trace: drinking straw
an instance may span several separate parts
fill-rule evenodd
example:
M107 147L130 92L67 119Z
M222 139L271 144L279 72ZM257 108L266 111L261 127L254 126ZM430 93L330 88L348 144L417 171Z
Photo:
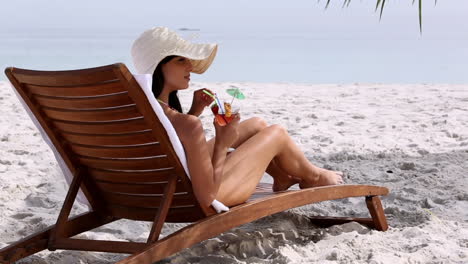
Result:
M217 96L212 94L209 92L205 90L203 90L203 92L213 98L214 98L218 105L219 110L221 110L221 114L224 114L225 110L224 112L223 104L222 106Z
M219 99L215 94L215 100L217 101L219 108L220 111L221 109L221 114L224 114L225 112L224 110L224 106L220 103Z
M215 98L215 96L206 90L203 90L203 92L213 98Z

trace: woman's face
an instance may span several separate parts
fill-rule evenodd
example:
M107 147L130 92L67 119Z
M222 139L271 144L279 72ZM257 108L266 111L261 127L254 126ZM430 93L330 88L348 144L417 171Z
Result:
M169 87L173 90L177 90L184 89L188 88L190 79L190 73L193 68L190 60L184 57L176 56L168 62L162 66L162 72L164 76L165 83L164 84L165 87Z

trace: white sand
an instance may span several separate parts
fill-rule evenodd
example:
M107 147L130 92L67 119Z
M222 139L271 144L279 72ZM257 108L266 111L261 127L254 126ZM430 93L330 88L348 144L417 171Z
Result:
M468 85L316 85L237 83L194 83L191 90L205 87L220 92L232 86L242 88L249 98L241 103L241 112L244 119L254 116L263 117L267 122L283 124L312 162L322 167L345 171L347 183L383 185L391 189L391 194L382 199L391 228L386 232L378 232L354 223L323 229L316 228L307 222L307 215L365 216L367 212L363 199L347 199L306 206L268 217L232 230L195 246L165 260L160 263L446 263L468 263ZM54 223L66 191L66 184L52 154L8 85L0 83L0 180L0 248L31 233ZM111 263L120 259L125 255L67 251L44 252L24 260L19 263ZM83 237L122 240L129 239L143 241L149 232L149 224L129 221L121 221L85 234ZM207 110L202 118L208 135L212 135L211 116ZM165 236L184 225L165 225L163 232ZM182 104L188 106L192 92L181 92ZM81 212L86 208L78 203L74 211ZM265 174L264 181L272 180Z

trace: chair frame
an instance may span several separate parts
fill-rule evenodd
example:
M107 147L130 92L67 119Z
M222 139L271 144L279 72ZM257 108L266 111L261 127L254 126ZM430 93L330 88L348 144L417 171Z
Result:
M152 263L207 239L214 237L232 228L284 210L317 202L352 197L365 197L371 218L323 217L309 217L311 222L320 226L327 226L354 221L364 224L381 231L386 231L388 227L379 196L388 195L388 188L368 185L350 185L328 186L272 193L270 185L261 183L249 201L240 205L233 207L227 212L216 214L212 208L202 207L196 200L189 180L169 140L168 136L145 95L133 76L124 64L118 63L95 68L69 71L35 71L13 68L6 68L5 72L10 81L38 121L73 174L73 178L57 220L56 224L12 244L0 250L0 263L10 263L46 249L52 250L61 249L124 253L132 255L117 263ZM156 172L164 178L164 184L156 193L162 197L156 204L155 210L111 210L106 199L101 199L104 192L125 189L125 184L121 184L119 188L96 182L93 166L104 166L121 169L129 166L128 160L113 159L109 160L85 158L76 154L76 150L84 146L65 143L71 138L65 138L53 121L57 118L86 118L88 109L66 110L51 107L51 102L58 104L66 99L54 97L53 91L61 89L68 95L92 90L93 99L99 100L105 87L107 93L111 92L115 96L114 86L125 91L134 104L135 110L152 129L149 134L153 140L157 139L160 150L164 153L165 161L171 169L168 173ZM153 222L152 227L146 243L79 239L71 237L123 218ZM91 211L70 218L71 210L80 188L92 206ZM193 222L190 225L166 237L159 239L164 222ZM93 110L93 115L87 121L97 119L101 121L110 116L107 110ZM111 115L132 116L136 115L122 105ZM177 197L182 188L185 199L190 200L191 207L186 209ZM128 181L131 177L122 173L116 177L107 176L113 179L121 178ZM84 139L83 135L75 133L74 138ZM134 186L128 186L129 190L138 191ZM96 142L103 142L98 134ZM44 94L38 97L34 93L39 92ZM69 124L78 124L75 119ZM147 165L136 165L137 169ZM108 201L119 201L114 197ZM145 204L150 200L142 200ZM146 164L144 160L140 164Z

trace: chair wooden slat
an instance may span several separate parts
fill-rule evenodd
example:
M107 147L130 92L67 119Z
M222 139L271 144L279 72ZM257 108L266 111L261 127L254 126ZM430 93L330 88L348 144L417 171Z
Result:
M159 143L154 144L119 147L109 147L89 146L77 144L71 144L71 148L73 152L79 155L98 158L135 158L142 157L155 156L164 154Z
M104 182L100 181L96 181L96 184L99 189L106 192L120 193L135 194L135 195L142 194L142 195L147 194L163 194L164 188L167 184L167 181L155 182L137 183L139 182L124 183ZM181 193L186 191L184 185L179 182L176 185L176 192Z
M106 96L88 97L78 97L68 98L53 96L34 96L34 99L42 106L59 108L78 109L99 108L120 106L129 105L134 103L129 96L127 92L122 93L114 94Z
M124 206L143 208L153 209L157 210L162 202L162 196L136 195L130 195L122 193L103 192L102 198L109 204ZM171 206L196 206L191 196L185 195L174 195L173 200Z
M152 171L113 171L93 169L92 168L88 169L88 174L93 178L98 181L103 181L119 183L131 183L158 182L167 181L169 176L174 174L174 168L168 167L170 168L160 169Z
M59 248L71 250L83 250L105 252L117 253L117 252L121 253L134 254L143 250L147 245L146 243L136 242L113 241L101 240L75 239L77 238L71 239L66 238L56 241L55 245Z
M105 121L109 121L124 120L143 116L137 110L135 106L126 106L122 107L110 109L89 111L90 110L66 110L55 108L42 108L45 114L50 118L55 120L70 121L82 122Z
M144 131L144 132L121 134L98 135L86 134L60 133L67 141L74 143L87 145L106 146L116 146L133 145L153 143L159 142L154 137L151 131Z
M138 159L99 159L83 157L79 157L78 159L81 164L92 168L105 169L111 169L134 170L144 170L157 169L163 167L170 167L166 154L162 156L157 156L152 158Z
M113 205L108 205L105 209L113 215L117 217L141 221L153 221L156 213L155 209L140 208L136 207L132 207ZM178 208L170 208L165 222L180 223L193 222L206 217L201 210L195 207L182 207Z
M114 81L119 81L114 71L116 67L115 65L106 66L80 70L62 71L38 71L14 68L11 68L15 77L20 83L47 86L73 86L86 85Z
M119 81L115 82L102 83L96 84L83 86L65 87L54 87L42 86L30 84L25 84L25 88L26 88L28 92L34 95L52 96L59 97L75 97L82 98L88 96L100 96L109 95L126 92L126 90Z
M146 130L150 128L143 118L135 118L133 119L123 120L107 122L67 122L55 120L52 121L53 125L57 128L62 131L74 133L99 134L110 133L108 132L117 133L126 133L139 131Z

